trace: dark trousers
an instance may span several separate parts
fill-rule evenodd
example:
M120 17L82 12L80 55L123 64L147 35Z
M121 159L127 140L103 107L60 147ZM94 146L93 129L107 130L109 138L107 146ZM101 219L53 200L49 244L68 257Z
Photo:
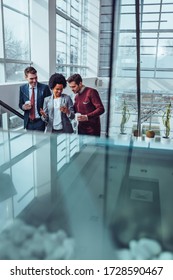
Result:
M56 130L52 129L52 133L59 134L63 133L63 129L59 130Z
M31 120L28 121L27 130L31 130L44 131L45 129L45 121L44 123L40 117L39 119Z

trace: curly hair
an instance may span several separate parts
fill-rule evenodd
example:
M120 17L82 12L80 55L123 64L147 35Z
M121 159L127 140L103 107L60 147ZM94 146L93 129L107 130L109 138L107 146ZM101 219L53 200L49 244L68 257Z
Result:
M62 84L64 89L67 85L66 79L65 78L62 74L56 73L52 75L51 76L49 80L49 86L51 90L58 84Z

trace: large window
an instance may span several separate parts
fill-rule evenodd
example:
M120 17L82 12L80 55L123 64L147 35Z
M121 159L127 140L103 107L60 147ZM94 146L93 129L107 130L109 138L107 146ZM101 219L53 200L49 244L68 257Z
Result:
M75 72L79 72L82 76L86 76L87 64L87 58L86 60L87 52L87 35L88 31L87 27L87 23L88 15L87 17L88 10L87 8L88 0L57 0L56 5L57 9L56 10L57 15L56 16L56 70L62 72L66 77Z
M172 78L173 74L173 52L172 48L173 44L172 23L173 9L173 2L165 0L166 1L154 0L156 1L145 0L141 1L140 10L140 42L141 64L141 77L156 78ZM135 77L136 73L135 66L136 68L136 36L135 31L136 27L135 14L135 1L122 0L120 10L121 11L119 33L118 66L118 76Z
M30 43L29 13L29 0L18 0L16 6L16 1L6 0L1 0L0 26L0 37L2 38L1 42L0 53L0 65L1 75L0 82L7 82L23 80L23 70L25 67L25 65L31 64Z
M173 1L163 0L144 0L139 1L139 32L136 32L138 21L136 17L136 9L137 1L121 0L117 10L120 12L116 13L115 27L116 31L114 41L114 51L112 83L112 98L111 117L112 127L111 134L120 132L122 123L126 117L124 112L129 111L130 115L126 124L126 132L130 134L139 126L138 117L140 111L140 126L143 137L147 129L153 129L158 137L164 135L165 128L163 121L163 117L167 107L170 103L172 98L173 57L173 42L172 23L171 19L173 15ZM140 106L137 98L140 94ZM137 54L139 54L139 61ZM117 126L115 129L115 122ZM172 123L172 117L170 121Z

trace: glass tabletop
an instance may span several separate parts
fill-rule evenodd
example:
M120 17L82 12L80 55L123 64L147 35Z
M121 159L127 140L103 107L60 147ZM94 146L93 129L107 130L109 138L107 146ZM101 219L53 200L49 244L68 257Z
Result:
M59 135L32 133L10 132L0 131L0 152L1 156L0 175L0 226L1 230L0 237L0 259L146 259L173 259L172 208L173 186L173 151L171 146L157 148L150 145L136 145L136 140L130 139L121 141L117 140L65 134Z

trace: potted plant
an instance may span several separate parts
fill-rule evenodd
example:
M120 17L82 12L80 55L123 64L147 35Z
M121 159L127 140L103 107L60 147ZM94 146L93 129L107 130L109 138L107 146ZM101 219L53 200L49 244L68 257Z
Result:
M122 106L122 116L120 126L120 135L127 135L127 133L125 133L126 128L125 125L128 121L130 117L130 113L127 105L125 101L125 99Z
M154 138L155 137L155 133L154 130L150 129L148 130L146 130L146 137L150 138Z
M164 113L163 112L162 120L163 124L165 127L165 134L162 138L162 139L167 141L168 143L170 139L169 140L170 132L170 126L171 110L171 101L166 107L166 109Z
M155 135L155 131L152 129L151 124L151 119L152 119L150 116L150 122L148 128L147 127L145 133L146 137L147 138L145 138L148 143L149 140L149 142L154 139Z

